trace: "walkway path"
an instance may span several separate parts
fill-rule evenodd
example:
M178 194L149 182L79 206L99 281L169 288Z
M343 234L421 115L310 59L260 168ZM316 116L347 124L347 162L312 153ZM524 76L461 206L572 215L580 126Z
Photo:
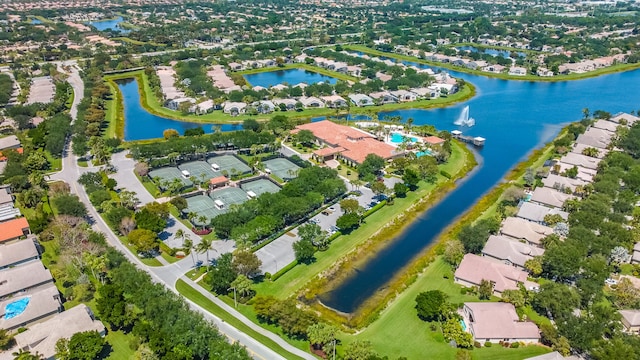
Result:
M184 274L193 267L192 260L188 257L170 265L159 267L150 267L145 265L124 246L91 204L86 193L77 180L81 173L91 170L80 168L77 164L77 158L70 153L71 145L68 141L63 152L63 170L51 176L51 180L62 180L69 184L72 192L86 205L89 214L95 221L91 228L104 234L109 244L124 254L131 263L150 274L152 281L162 284L177 294L175 287L177 279L182 278ZM208 320L212 321L222 333L234 341L238 341L247 348L255 359L282 359L284 358L246 334L241 332L192 302L187 301L192 309L199 312ZM315 359L312 355L304 352L290 345L276 335L261 328L245 317L231 309L234 316L247 325L262 333L280 344L284 349L305 359ZM84 87L76 68L72 66L72 73L69 78L75 93L74 101L70 112L74 120L77 115L77 107L81 100L84 93ZM216 244L220 253L230 251L232 243L220 241ZM120 183L128 185L140 182L132 175L136 181ZM145 198L146 189L137 196ZM228 309L228 305L222 308ZM203 290L196 286L199 291Z

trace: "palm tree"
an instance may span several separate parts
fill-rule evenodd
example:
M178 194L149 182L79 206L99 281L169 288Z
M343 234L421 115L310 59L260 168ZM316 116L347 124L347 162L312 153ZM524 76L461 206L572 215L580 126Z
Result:
M193 254L193 242L190 238L188 234L185 234L183 245L183 249L187 249L188 250L190 255L191 255L193 264L195 265L195 260Z
M180 239L184 241L185 235L185 233L183 229L178 229L175 234L174 236L176 239Z
M202 224L202 225L203 230L206 226L208 218L206 216L202 215L199 215L197 221Z
M411 132L414 121L415 120L411 117L409 117L406 121L407 128L409 132Z
M209 255L208 250L211 248L212 244L212 240L207 238L202 238L200 243L196 246L196 250L200 253L206 253L207 259L207 263L209 263Z
M19 351L11 353L14 357L14 360L39 360L43 359L43 355L39 354L39 352L34 353L36 354L31 354L31 352L27 350L21 349Z
M194 227L195 229L195 221L198 216L198 214L194 212L189 212L187 215L187 217Z

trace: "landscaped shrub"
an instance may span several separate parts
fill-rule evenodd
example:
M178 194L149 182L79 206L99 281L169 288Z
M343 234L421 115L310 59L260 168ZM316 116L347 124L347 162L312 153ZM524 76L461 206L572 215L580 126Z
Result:
M480 342L476 341L474 343L474 347L479 348L483 347L482 346Z
M444 170L442 170L441 169L440 174L443 176L449 179L453 178L451 177L453 176Z
M384 200L382 201L367 211L363 214L363 219L371 215L380 209L388 203L386 202L388 201Z
M512 343L510 347L515 349L518 348L519 348L520 344L519 342L516 342Z
M197 235L199 235L201 236L210 234L212 231L212 230L207 228L203 229L199 229L194 228L190 229Z
M159 246L160 250L171 256L174 256L176 252L176 250L172 248L165 243L161 241L160 240Z
M276 280L287 272L295 267L298 263L297 259L296 261L295 259L294 261L281 269L277 272L275 274L271 275L271 280L274 281Z
M486 341L484 345L486 347L492 347L492 343L490 341Z

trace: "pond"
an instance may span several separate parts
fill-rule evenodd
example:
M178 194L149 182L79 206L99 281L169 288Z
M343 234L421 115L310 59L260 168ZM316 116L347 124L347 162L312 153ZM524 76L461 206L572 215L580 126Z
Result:
M44 23L42 21L36 18L30 18L30 19L29 23L35 25Z
M176 129L181 135L186 130L191 128L202 127L206 133L211 133L216 125L209 123L186 122L173 120L154 115L146 111L141 104L137 81L134 79L116 81L123 97L125 122L124 137L125 141L143 140L163 137L163 131L167 129ZM222 131L242 130L242 126L239 124L224 124L220 126Z
M289 69L287 70L281 70L257 73L255 74L244 75L247 82L254 86L259 86L267 88L279 84L286 83L290 85L295 85L300 83L313 84L323 82L333 84L337 83L337 79L333 77L302 69Z
M124 21L123 17L119 16L117 18L105 20L85 22L85 24L95 27L98 31L109 31L107 30L119 31L124 34L131 32L129 29L121 28L119 24Z
M456 48L457 50L464 51L469 51L475 53L482 53L490 55L494 57L500 56L504 58L510 58L512 51L502 50L489 48L477 48L473 46L461 46ZM517 54L518 57L526 57L527 55L526 53L513 50L513 52Z

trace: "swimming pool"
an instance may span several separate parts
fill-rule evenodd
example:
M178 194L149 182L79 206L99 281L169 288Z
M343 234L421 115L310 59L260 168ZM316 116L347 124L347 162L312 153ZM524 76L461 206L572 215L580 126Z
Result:
M408 138L412 143L416 143L418 140L418 139L414 137L410 137L400 134L402 133L393 132L391 135L390 141L394 144L401 144L405 138Z
M431 150L427 149L423 151L420 151L416 152L416 156L418 157L425 156L431 156L432 154Z
M30 297L26 297L19 300L13 302L6 305L4 319L7 320L18 316L24 312L26 308L30 301Z
M465 324L464 320L460 320L460 324L464 332L465 331L467 330L466 323Z

